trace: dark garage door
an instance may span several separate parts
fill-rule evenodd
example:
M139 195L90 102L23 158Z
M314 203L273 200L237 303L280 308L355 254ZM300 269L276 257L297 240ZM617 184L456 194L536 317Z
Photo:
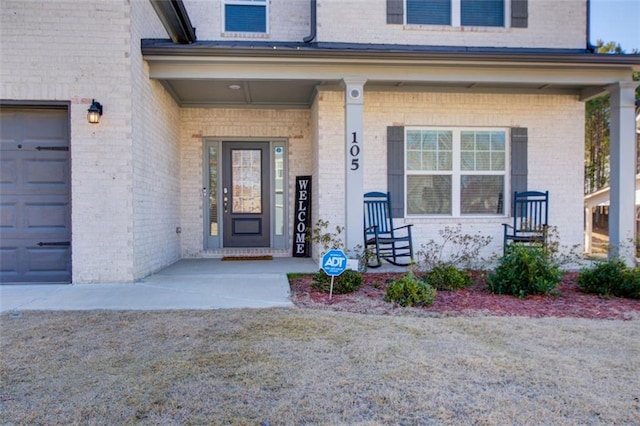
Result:
M0 111L0 283L22 283L26 282L57 283L71 281L70 170L68 118L67 108L24 108L1 106Z

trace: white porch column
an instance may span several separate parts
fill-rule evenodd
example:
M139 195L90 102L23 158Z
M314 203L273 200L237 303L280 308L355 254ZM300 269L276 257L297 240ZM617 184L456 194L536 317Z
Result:
M585 231L584 240L585 251L588 255L592 253L592 249L593 235L592 237L593 229L593 208L589 206L585 208L585 221L586 227Z
M639 84L631 81L625 81L606 87L610 94L610 103L611 107L610 118L610 199L609 222L609 241L612 248L610 256L617 257L624 261L629 267L635 265L634 233L635 229L635 178L636 164L635 109L635 87Z
M363 236L363 194L364 190L363 179L364 156L363 151L363 97L364 93L363 89L366 79L344 79L345 87L345 152L346 156L345 185L345 250L353 250L359 246L361 250L364 243Z

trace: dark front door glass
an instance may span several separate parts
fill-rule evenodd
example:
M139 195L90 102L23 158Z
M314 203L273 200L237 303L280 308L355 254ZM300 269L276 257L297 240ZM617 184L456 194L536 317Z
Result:
M268 247L270 242L270 219L269 214L270 208L269 185L269 143L255 142L223 142L223 173L222 196L223 222L223 247Z
M208 233L210 237L215 237L219 235L218 222L218 196L217 192L218 186L218 144L207 146L209 176L208 181L208 200L209 206Z

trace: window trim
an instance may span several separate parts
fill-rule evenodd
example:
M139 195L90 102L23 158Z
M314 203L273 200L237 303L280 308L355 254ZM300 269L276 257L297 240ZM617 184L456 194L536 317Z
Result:
M510 213L509 204L510 206L511 166L511 129L507 127L457 126L404 126L403 152L404 172L403 180L404 192L404 217L413 219L426 218L444 218L467 219L492 218L501 218L508 217ZM432 131L452 131L452 169L450 174L446 171L410 171L408 161L408 132L425 130ZM461 164L461 134L465 131L504 132L505 146L504 170L499 173L495 171L463 171ZM451 175L451 214L409 214L408 176L414 176L429 175ZM499 214L461 214L461 192L460 188L462 175L497 176L503 176L504 187L503 194L503 212Z
M223 35L253 36L253 37L260 36L264 36L269 34L269 0L221 0L221 25L222 23L221 31ZM240 31L228 31L226 28L226 5L243 5L262 6L265 10L265 32Z
M471 28L494 29L504 29L511 28L511 0L503 0L503 11L504 15L503 18L504 26L464 26L461 24L462 6L462 0L450 0L451 4L451 25L439 24L418 24L408 23L407 11L408 11L407 0L401 0L404 2L403 7L403 22L405 26L417 27L440 28Z

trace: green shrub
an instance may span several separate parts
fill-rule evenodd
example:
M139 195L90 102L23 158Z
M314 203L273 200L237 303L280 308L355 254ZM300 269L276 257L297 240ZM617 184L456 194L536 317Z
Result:
M511 244L505 255L500 259L495 272L489 276L487 283L488 289L492 292L498 294L507 294L522 298L534 294L552 295L563 277L559 266L552 258L550 252L540 247Z
M612 296L624 297L640 299L640 268L630 268L623 261L616 259L611 259L605 262L598 262L595 266L588 268L584 268L578 278L578 285L581 290L587 293L599 294L607 297Z
M621 284L616 295L623 297L635 299L640 299L640 266L632 269L630 268L625 275L625 280Z
M581 290L585 292L607 296L612 296L614 287L624 279L624 273L626 270L626 265L621 261L612 259L605 262L598 262L595 266L588 268L583 268L578 279L578 285Z
M354 292L362 286L363 280L361 273L353 270L347 269L341 275L334 277L333 294L346 294ZM312 288L325 293L329 293L331 285L331 277L326 274L323 270L321 270L315 274L313 278Z
M428 306L434 303L437 292L435 288L423 281L416 278L414 274L410 271L398 280L392 281L386 291L385 301L390 302L394 302L404 307L417 306Z
M454 265L440 264L440 265L433 267L433 269L425 274L424 278L429 284L439 290L455 291L469 286L472 282L470 274L465 270L459 270Z

